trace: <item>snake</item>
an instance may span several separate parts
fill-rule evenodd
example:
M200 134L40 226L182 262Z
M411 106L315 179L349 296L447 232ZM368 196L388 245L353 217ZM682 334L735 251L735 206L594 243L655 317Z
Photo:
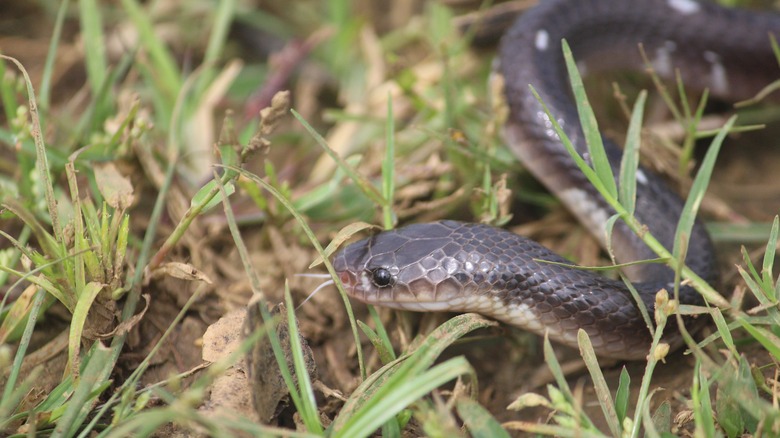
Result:
M529 88L533 86L580 156L592 165L572 94L562 51L562 40L567 40L581 73L588 74L608 70L643 70L649 64L660 77L673 78L678 74L687 88L705 90L724 101L750 98L780 75L780 69L771 47L770 34L780 35L780 16L768 12L723 7L705 0L545 0L520 15L501 39L493 73L503 79L503 97L510 112L503 127L504 142L525 168L557 197L606 249L608 242L619 264L656 258L656 254L622 221L616 221L608 238L604 225L615 212L592 186L562 144L545 109ZM639 263L623 269L639 298L633 296L626 282L572 266L568 260L529 238L489 225L446 220L412 225L379 233L346 246L333 257L334 270L349 296L366 303L418 312L475 312L577 349L579 329L586 331L597 356L625 360L646 359L653 341L650 320L655 311L657 291L674 288L675 272L663 263ZM659 175L640 165L636 173L635 217L668 251L673 248L676 226L685 202ZM699 219L690 232L685 263L697 275L711 284L718 281L717 261L711 238ZM619 175L622 150L614 141L602 136L606 153L614 175ZM674 349L683 343L676 318L670 318L661 338ZM679 303L698 307L706 302L692 286L683 284L679 289ZM693 316L684 316L681 323L697 325ZM643 317L639 302L646 308L648 317Z

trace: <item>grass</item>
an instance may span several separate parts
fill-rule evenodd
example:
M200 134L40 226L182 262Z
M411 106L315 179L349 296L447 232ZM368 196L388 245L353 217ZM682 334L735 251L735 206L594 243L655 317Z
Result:
M701 207L722 142L735 125L733 117L717 132L693 179L673 252L667 252L645 232L643 238L679 275L707 297L711 307L677 306L674 291L659 297L659 312L646 318L661 328L677 310L702 313L713 322L702 342L686 339L690 359L667 356L658 335L645 368L629 365L616 372L600 364L583 332L579 348L590 379L567 376L554 347L545 339L540 349L531 349L528 361L553 373L545 392L519 392L531 366L512 362L529 336L493 337L489 329L497 324L471 313L446 319L426 315L418 324L404 314L352 305L339 286L340 302L320 294L298 308L313 284L295 275L318 259L335 276L328 258L338 245L377 222L382 228L439 218L479 219L499 225L530 221L555 229L557 204L517 166L498 138L502 107L487 103L486 77L491 57L475 54L452 24L452 11L434 4L379 37L345 0L333 0L312 9L243 12L238 2L197 2L173 18L135 0L106 5L90 0L61 3L48 19L55 21L42 71L30 78L23 64L7 56L0 68L0 98L3 114L0 137L10 164L0 166L2 244L0 262L0 433L12 436L148 436L187 431L211 435L366 436L377 430L384 434L506 436L517 431L560 436L778 435L778 362L780 358L780 281L774 276L779 220L742 226L718 224L717 240L766 247L759 254L723 245L738 259L731 295L704 282L684 266L685 237ZM235 116L257 86L273 78L274 65L249 65L237 74L228 54L236 52L227 30L238 17L276 35L303 35L324 27L329 37L314 47L289 84L294 94L278 94L255 120ZM598 126L574 67L570 69L595 165L581 168L619 214L638 233L643 228L632 218L639 144L650 94L638 93L628 124L625 159L617 180L602 158ZM213 396L223 378L246 371L276 377L289 404L264 424L255 412L199 409L231 401ZM236 348L212 363L203 363L199 338L219 315L249 305L250 315ZM686 178L705 105L659 91L686 132L677 173ZM84 49L78 86L55 80L58 56L76 44L62 32L77 27ZM586 244L576 233L536 234L557 249ZM665 367L673 367L686 383L671 394L659 391ZM245 401L272 391L250 379L237 382ZM132 29L135 35L118 54L109 44L115 28ZM213 155L214 166L197 165L205 149ZM688 422L673 421L679 412L691 414ZM501 341L499 362L490 347ZM162 40L163 23L175 31ZM466 337L477 329L489 336Z

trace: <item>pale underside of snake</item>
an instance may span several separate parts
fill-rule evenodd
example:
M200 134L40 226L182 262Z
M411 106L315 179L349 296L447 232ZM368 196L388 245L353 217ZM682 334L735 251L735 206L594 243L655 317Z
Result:
M637 46L641 43L657 74L670 78L677 69L687 87L708 90L717 97L733 100L750 97L780 75L770 44L770 32L780 36L780 15L724 8L709 2L690 0L547 0L522 15L503 37L495 69L504 79L504 92L510 115L503 132L511 152L605 245L604 223L614 212L588 182L558 139L542 106L528 88L532 84L582 156L588 161L587 150L568 83L561 47L562 38L568 41L581 71L643 68L643 61ZM586 330L599 356L623 359L643 359L647 354L651 341L650 331L627 287L622 281L608 279L596 273L541 261L568 262L536 242L510 232L485 225L446 221L411 226L378 234L348 246L334 257L334 266L349 295L367 303L416 311L476 312L577 347L577 329ZM667 249L671 249L683 202L658 176L641 166L637 172L636 217ZM638 264L626 272L649 312L653 316L656 291L673 286L674 272L663 264ZM704 226L697 222L690 237L686 264L704 280L712 282L718 280L714 250ZM610 242L619 263L655 258L655 254L623 223L615 224ZM605 137L605 147L615 175L619 174L621 149ZM703 305L702 297L690 287L680 288L681 303ZM676 323L671 323L663 334L673 348L681 342Z

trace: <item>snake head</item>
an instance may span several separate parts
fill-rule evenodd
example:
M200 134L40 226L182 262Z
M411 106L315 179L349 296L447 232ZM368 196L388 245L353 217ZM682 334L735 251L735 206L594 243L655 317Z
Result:
M455 229L462 227L461 223L449 221L430 224L411 225L401 229L383 232L349 245L334 256L334 267L347 293L354 298L367 303L402 309L418 311L434 311L441 310L458 311L468 293L477 288L470 271L479 270L478 260L470 261L457 257L461 246L453 241L452 234Z

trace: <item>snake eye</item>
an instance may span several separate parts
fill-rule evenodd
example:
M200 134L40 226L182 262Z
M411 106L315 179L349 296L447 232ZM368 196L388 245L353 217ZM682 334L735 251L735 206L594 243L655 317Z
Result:
M371 271L371 281L373 285L379 288L387 287L392 285L393 281L393 277L389 270L382 268L378 268Z

